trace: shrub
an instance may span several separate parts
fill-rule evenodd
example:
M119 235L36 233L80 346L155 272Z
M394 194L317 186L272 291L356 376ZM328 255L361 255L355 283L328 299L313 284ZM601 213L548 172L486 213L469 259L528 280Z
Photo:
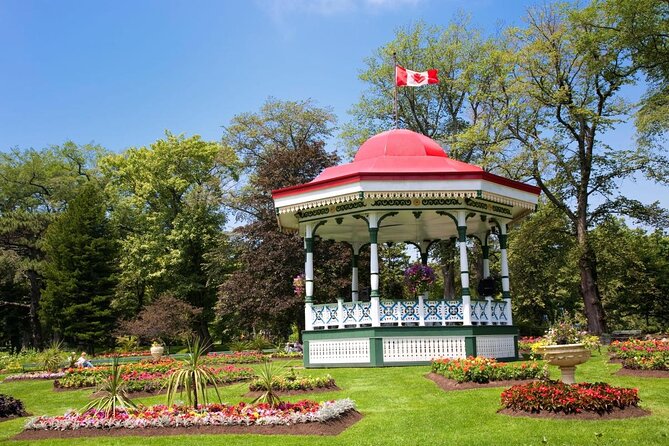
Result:
M187 359L181 362L181 366L171 373L167 381L167 405L171 405L178 390L182 394L186 392L188 404L195 408L198 408L199 403L208 404L208 396L206 390L207 385L213 385L217 397L220 403L221 399L217 384L216 379L211 370L203 364L203 357L205 352L209 346L204 344L201 340L196 338L191 345L189 341L189 353Z
M280 396L277 394L277 390L275 383L278 376L272 364L267 360L260 369L258 373L258 378L256 381L257 390L262 392L258 397L254 399L253 403L259 402L268 404L272 408L278 406L281 402Z
M118 358L114 358L112 364L111 373L98 389L100 396L87 404L82 411L82 413L94 408L103 412L106 417L114 417L120 409L124 409L127 407L136 407L135 403L130 400L127 394L128 389L121 373L121 368L118 363Z
M605 383L586 383L568 384L558 381L542 381L518 385L512 387L501 393L501 402L504 407L514 410L535 413L543 411L568 414L573 413L580 413L586 411L600 413L609 413L615 408L623 409L630 406L637 406L639 401L637 389L613 387Z
M298 374L291 367L291 371L286 376L275 376L272 380L272 387L277 390L281 391L296 390L307 390L333 388L336 386L334 379L329 375L322 377L318 377L302 376ZM261 391L266 390L266 384L256 379L249 384L250 391Z
M15 416L23 416L27 415L24 409L23 403L19 400L7 395L0 394L0 418L5 418Z
M58 371L65 362L66 353L62 349L62 343L58 342L53 342L50 346L42 351L38 356L40 365L41 365L42 369L53 373Z
M455 380L460 383L464 382L487 383L491 381L535 379L548 377L547 367L535 361L529 363L525 362L518 365L503 363L498 363L495 359L482 357L469 357L464 359L436 359L432 361L432 371L447 378Z

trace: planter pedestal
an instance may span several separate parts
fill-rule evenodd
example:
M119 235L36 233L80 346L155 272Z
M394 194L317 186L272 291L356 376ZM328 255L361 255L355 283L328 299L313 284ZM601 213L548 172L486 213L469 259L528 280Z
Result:
M561 381L569 385L575 383L575 373L576 365L581 364L587 361L591 354L589 350L585 348L583 344L567 344L565 345L549 345L542 348L542 356L549 364L558 366L561 371Z
M155 361L159 361L164 352L164 347L162 346L152 346L150 349L151 356L153 357Z

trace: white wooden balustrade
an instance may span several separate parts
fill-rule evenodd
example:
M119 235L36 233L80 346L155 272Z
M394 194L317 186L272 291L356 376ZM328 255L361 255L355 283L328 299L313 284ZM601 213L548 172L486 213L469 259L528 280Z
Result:
M423 316L423 322L425 326L448 325L462 325L464 320L462 301L426 300L379 300L379 318L380 326L416 326L421 325L421 313ZM314 330L367 327L372 325L372 302L344 302L340 299L337 303L315 305L311 305L312 325ZM472 325L512 325L510 302L506 300L490 300L472 300L469 305Z

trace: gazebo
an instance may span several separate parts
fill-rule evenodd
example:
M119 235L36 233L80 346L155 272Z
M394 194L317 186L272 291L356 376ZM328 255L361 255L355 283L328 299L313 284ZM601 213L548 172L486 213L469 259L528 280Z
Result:
M360 147L353 162L328 168L309 183L279 189L272 192L279 226L284 230L298 231L303 238L306 253L305 270L305 329L303 333L305 367L378 366L424 364L436 357L455 358L476 355L505 359L517 358L517 329L513 324L507 255L507 227L534 211L539 195L539 188L484 171L480 167L451 159L437 142L423 135L407 130L395 129L373 136ZM457 300L436 299L425 294L412 300L401 300L379 295L378 245L387 242L409 242L418 247L424 265L430 243L457 236L460 258L461 297ZM313 304L314 287L318 286L318 277L314 277L313 244L316 236L320 238L349 243L352 249L351 295L333 297L332 302L320 305ZM499 239L502 299L485 296L472 297L470 290L467 236L477 236L483 247L483 278L489 278L489 241L492 233ZM361 249L370 249L370 299L361 299L358 280L358 256Z

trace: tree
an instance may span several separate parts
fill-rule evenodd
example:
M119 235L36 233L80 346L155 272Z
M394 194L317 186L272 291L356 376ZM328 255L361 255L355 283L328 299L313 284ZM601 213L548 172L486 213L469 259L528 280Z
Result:
M108 189L111 195L120 197L114 204L112 216L121 233L120 275L114 305L124 314L133 316L147 304L162 294L170 292L201 310L194 321L194 328L205 343L209 343L210 337L208 325L213 318L213 308L216 298L216 284L209 283L205 270L205 255L220 236L225 222L225 215L221 207L223 191L230 181L236 178L236 158L233 152L219 143L203 141L199 136L188 137L167 133L165 138L158 140L149 147L131 148L122 154L106 157L101 162L103 170L110 179Z
M663 332L669 325L669 255L669 237L658 231L648 234L645 230L628 228L622 219L610 217L597 226L592 232L593 242L599 258L606 266L599 274L603 304L613 328L620 329L638 328L648 332Z
M669 45L669 2L662 0L602 0L593 2L585 9L587 22L596 27L602 32L608 33L615 41L620 52L628 56L633 62L632 69L645 73L648 87L637 115L637 125L642 137L642 141L649 141L663 135L669 127ZM601 20L591 20L588 16L601 18Z
M549 202L540 205L537 211L531 215L518 227L509 233L509 263L510 275L513 279L513 299L514 323L525 333L542 334L550 323L556 322L565 310L569 315L582 309L582 303L579 293L579 283L575 240L570 222L564 214Z
M38 348L43 344L39 311L43 282L44 252L41 246L45 232L57 214L63 210L76 193L78 186L96 176L94 169L95 160L105 152L101 147L92 145L79 146L69 141L61 146L55 146L40 150L23 150L14 149L7 153L0 153L0 248L17 256L17 273L13 279L26 294L18 300L27 306L30 325L30 343ZM25 286L17 283L23 282Z
M662 164L662 158L642 148L623 150L614 148L602 142L601 137L629 113L630 109L620 95L620 89L634 81L628 62L607 33L600 32L568 7L549 6L529 12L527 29L515 31L507 58L508 75L502 74L495 88L499 93L497 101L506 105L499 108L497 118L504 123L518 145L517 165L524 166L551 203L568 217L577 239L581 294L590 332L598 334L608 329L598 287L597 258L590 239L590 227L612 212L625 213L650 222L660 223L666 220L666 214L656 203L647 206L618 193L619 181ZM601 198L601 204L592 208L593 197Z
M42 297L41 318L48 330L58 338L66 340L74 344L85 344L89 351L94 351L95 345L110 345L112 329L115 319L110 307L114 289L117 257L117 243L107 218L107 200L97 183L89 182L80 187L78 195L69 203L67 209L49 226L44 239L44 248L47 258L44 274L47 285Z
M193 320L202 310L195 307L169 293L160 296L152 302L144 307L134 319L121 321L116 331L117 335L133 335L145 340L161 339L167 342L190 339L195 333L193 329Z
M335 117L330 110L317 107L310 101L280 101L270 98L257 113L246 113L235 117L225 131L223 142L238 154L244 168L243 181L228 200L227 205L236 212L237 218L247 224L234 229L233 241L239 253L236 259L239 269L229 275L219 289L218 315L231 326L250 332L262 330L285 336L289 335L292 322L298 322L303 327L303 298L294 294L291 280L304 269L303 242L297 234L281 232L277 224L271 193L274 189L308 182L338 159L335 155L327 153L324 148L324 139L331 136ZM349 250L344 246L321 240L315 246L316 301L324 301L341 294L348 284L350 257Z

